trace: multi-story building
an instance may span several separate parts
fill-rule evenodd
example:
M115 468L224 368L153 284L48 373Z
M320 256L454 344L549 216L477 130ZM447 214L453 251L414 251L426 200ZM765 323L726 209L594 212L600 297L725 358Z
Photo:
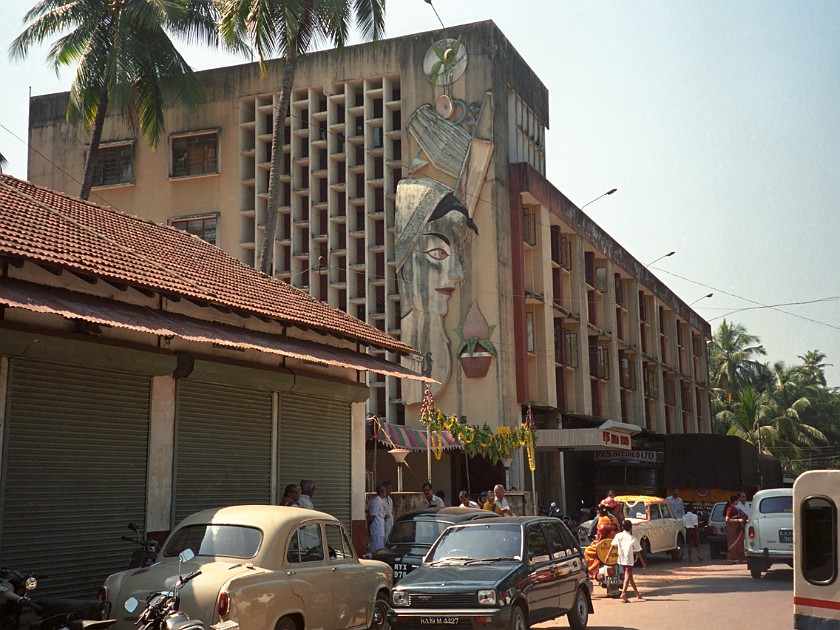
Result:
M380 42L311 54L299 61L284 142L285 163L273 266L276 276L402 340L420 353L406 364L439 382L432 390L437 408L470 424L519 425L529 405L540 431L536 485L542 496L572 500L592 496L603 486L657 488L662 434L710 431L706 343L710 326L545 179L545 135L549 112L547 89L491 21ZM186 229L218 245L249 265L257 266L264 231L274 116L284 64L270 61L264 77L256 63L203 71L206 101L195 111L173 106L166 111L167 140L153 153L117 111L108 115L93 196L127 212ZM36 183L75 193L82 176L86 136L64 121L67 93L35 97L31 100L29 178ZM420 384L370 373L368 412L392 424L419 427ZM451 451L430 469L436 485L455 492L468 485L476 493L503 470L493 462L467 461L460 452ZM522 457L516 457L510 470L510 482L520 488L530 486ZM394 464L381 448L368 466L394 479ZM413 455L411 485L427 477L421 455ZM632 451L623 458L601 452L610 449ZM373 350L392 362L401 359L386 350Z

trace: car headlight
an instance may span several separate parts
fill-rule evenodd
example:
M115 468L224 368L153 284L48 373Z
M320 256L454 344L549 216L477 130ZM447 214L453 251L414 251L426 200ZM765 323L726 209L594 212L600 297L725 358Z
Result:
M478 600L478 605L485 605L492 606L497 604L497 598L495 590L479 590L477 594Z
M392 602L394 606L404 606L408 605L408 596L404 591L396 590L392 592Z

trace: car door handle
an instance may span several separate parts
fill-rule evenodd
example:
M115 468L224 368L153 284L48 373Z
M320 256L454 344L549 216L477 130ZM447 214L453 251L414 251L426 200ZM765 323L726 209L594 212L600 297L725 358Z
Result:
M338 567L332 567L331 570L332 571L334 572L337 571Z
M296 573L296 571L290 570L289 569L286 573L287 576L295 575Z

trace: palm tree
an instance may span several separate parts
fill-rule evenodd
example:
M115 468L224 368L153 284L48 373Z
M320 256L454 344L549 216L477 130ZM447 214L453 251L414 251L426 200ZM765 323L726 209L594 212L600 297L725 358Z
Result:
M805 354L798 357L804 363L800 366L800 370L815 384L824 387L827 385L825 374L825 368L830 367L834 364L825 363L826 355L818 350L808 350Z
M69 122L82 122L90 135L80 196L83 200L89 197L105 117L110 107L119 110L140 129L151 148L155 150L164 127L163 115L165 98L170 95L189 106L197 105L203 94L201 84L168 35L170 31L191 40L218 41L213 0L40 0L23 18L28 25L9 47L10 58L25 59L31 47L56 36L47 58L57 72L65 67L75 65L75 74L70 92L67 116Z
M260 269L267 274L273 274L273 254L278 212L281 202L281 175L283 171L283 149L286 119L289 111L292 89L298 61L316 41L323 40L340 49L345 45L354 23L364 40L379 40L384 33L385 0L244 0L220 0L220 30L226 43L231 46L241 39L247 39L258 56L262 73L266 75L265 59L275 55L285 58L281 88L273 119L271 162L264 234L260 254Z
M771 412L770 400L765 393L760 393L750 386L746 386L740 392L738 399L732 403L731 408L722 410L716 415L715 420L720 432L736 436L758 447L759 452L769 453L769 447L777 441L777 434L768 422Z
M718 389L724 396L726 405L733 401L733 393L739 389L740 385L747 381L751 371L756 372L754 357L766 354L764 347L760 343L759 337L748 333L743 325L731 323L724 320L715 332L709 346L710 360L710 379L714 387Z

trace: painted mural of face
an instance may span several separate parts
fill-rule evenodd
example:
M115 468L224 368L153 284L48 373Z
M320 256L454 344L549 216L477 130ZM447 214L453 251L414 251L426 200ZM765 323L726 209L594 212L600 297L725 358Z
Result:
M448 301L455 291L456 287L465 279L464 260L464 252L474 228L465 211L457 206L449 210L441 217L430 219L421 232L400 273L406 299L403 303L403 314L412 311L424 311L431 314L445 315L448 308Z

